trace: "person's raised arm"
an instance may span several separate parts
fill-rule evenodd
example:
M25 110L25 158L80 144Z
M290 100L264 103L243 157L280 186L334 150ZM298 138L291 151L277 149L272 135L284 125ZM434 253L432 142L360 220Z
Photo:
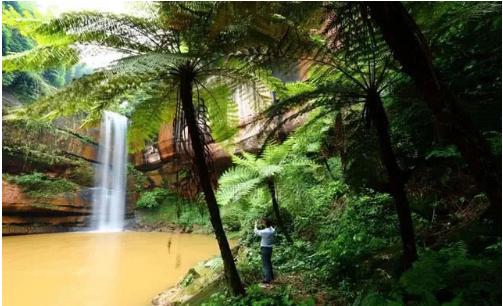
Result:
M254 226L254 232L256 235L260 235L260 232L257 227L257 221L255 221Z

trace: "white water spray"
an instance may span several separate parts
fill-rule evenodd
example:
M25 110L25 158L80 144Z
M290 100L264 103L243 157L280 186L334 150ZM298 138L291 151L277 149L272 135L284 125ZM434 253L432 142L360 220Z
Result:
M111 112L105 111L101 125L99 149L98 150L98 164L96 168L95 185L93 197L92 228L99 231L121 231L124 225L125 213L126 166L127 158L126 138L127 126L127 118L119 114Z

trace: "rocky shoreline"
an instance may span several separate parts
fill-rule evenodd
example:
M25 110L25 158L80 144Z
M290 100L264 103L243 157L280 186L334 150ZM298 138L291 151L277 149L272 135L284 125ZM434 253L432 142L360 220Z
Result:
M187 305L193 304L198 305L203 302L214 293L218 291L224 287L223 261L219 255L208 260L202 261L189 270L176 286L171 287L155 296L152 301L152 306L164 306ZM232 252L235 258L238 262L245 259L246 249L238 245L232 248Z

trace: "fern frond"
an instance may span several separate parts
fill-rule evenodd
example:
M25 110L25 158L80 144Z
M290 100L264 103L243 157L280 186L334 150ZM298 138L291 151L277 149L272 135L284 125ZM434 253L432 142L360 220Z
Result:
M157 19L150 19L122 14L101 13L89 11L75 13L66 13L44 24L38 28L37 32L41 34L49 35L57 33L63 33L73 36L78 42L85 43L95 43L99 45L127 51L146 52L155 50L161 48L160 35L163 33L161 25Z
M267 163L272 164L279 164L286 158L288 154L290 149L289 145L284 143L280 145L278 145L271 143L267 143L261 155L262 159L266 161Z
M242 167L233 167L228 169L220 176L219 180L219 184L220 186L231 185L239 184L240 183L250 179L256 176L255 172L248 168Z
M93 123L98 121L101 117L102 111L111 107L119 105L122 101L122 97L135 90L148 85L148 79L143 79L137 75L112 75L102 72L98 72L83 77L73 82L69 85L57 91L53 94L42 98L34 103L28 106L27 113L35 118L41 118L45 120L51 121L61 116L71 116L79 114L86 114L86 123Z
M156 85L144 91L137 93L133 101L136 101L133 106L129 116L130 124L128 128L128 139L130 151L135 152L142 150L147 142L156 138L162 124L172 122L174 118L176 106L176 92L171 91L171 86L164 84Z
M246 196L256 188L260 182L260 178L257 178L253 171L244 167L234 167L227 170L219 179L219 188L216 195L219 204L223 205L227 205L242 198Z
M265 163L259 167L259 172L260 178L267 179L265 178L270 178L282 172L282 167L278 165L270 164L265 164Z
M225 205L239 200L247 196L256 189L260 182L261 182L261 178L255 178L243 182L239 184L230 186L229 187L221 198L222 200L221 205Z
M74 48L66 46L38 46L33 49L27 51L16 53L11 55L3 56L2 61L2 71L5 72L21 71L30 72L38 72L43 71L49 68L60 67L61 65L68 66L76 64L79 59L79 54Z
M237 134L239 121L237 105L233 100L231 90L225 85L220 84L212 87L203 87L198 93L200 96L206 103L208 111L208 118L212 136L214 140L229 149L229 145L234 143L234 136Z
M124 57L115 61L103 70L113 74L122 74L129 75L133 74L142 75L150 75L151 77L162 76L166 77L169 72L185 62L191 59L188 55L181 54L161 53L151 52L146 54L136 55Z
M258 170L256 162L256 158L254 155L247 152L243 152L241 156L233 155L232 158L234 164L241 167L246 168L258 174Z

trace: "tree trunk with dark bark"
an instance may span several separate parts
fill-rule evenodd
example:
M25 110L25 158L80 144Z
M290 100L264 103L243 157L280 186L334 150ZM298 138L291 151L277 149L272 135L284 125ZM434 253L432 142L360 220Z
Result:
M388 173L389 187L389 192L394 200L398 217L403 249L403 261L405 270L409 269L417 258L417 254L413 224L409 205L405 190L405 176L398 164L392 147L389 133L388 120L380 97L377 92L373 90L369 90L366 103L371 121L377 133L381 159Z
M293 241L292 240L285 226L280 213L279 206L276 195L276 191L274 182L271 178L267 181L267 185L270 192L273 206L273 210L279 226L285 235L287 241L291 243Z
M426 102L433 113L437 126L446 139L456 145L467 164L480 189L486 193L491 204L487 214L494 221L495 229L501 234L502 197L501 182L501 162L494 157L486 140L474 125L470 119L461 109L457 100L439 79L433 65L431 51L420 29L404 7L400 2L370 2L366 4L370 9L370 14L372 18L381 29L383 36L393 53L395 58L400 62L405 72L412 77L416 85L424 96Z
M335 179L332 173L331 168L328 162L328 159L325 157L323 157L322 160L323 164L324 164L327 171L331 179L333 180Z
M200 184L204 194L208 209L211 221L220 250L223 261L225 275L231 290L234 295L244 295L245 291L239 276L229 244L223 227L217 202L211 185L209 169L205 157L203 139L196 120L195 111L192 98L192 86L194 79L193 66L189 63L180 68L180 96L183 110L189 133Z

